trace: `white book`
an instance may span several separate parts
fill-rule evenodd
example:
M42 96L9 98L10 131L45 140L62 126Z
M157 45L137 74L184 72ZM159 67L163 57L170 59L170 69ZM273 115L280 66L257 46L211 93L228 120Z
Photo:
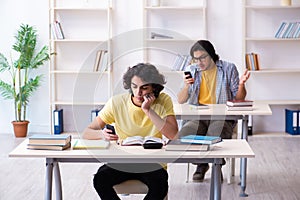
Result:
M101 57L102 50L98 50L100 51L97 51L96 55L95 62L94 66L93 71L98 71L100 61Z
M249 111L253 110L253 106L226 106L227 110L230 111Z
M282 22L278 30L275 35L276 38L279 38L282 33L282 32L284 28L287 24L286 22Z
M107 70L108 60L108 51L104 50L106 51L102 51L101 59L99 65L99 69L97 70L102 72Z

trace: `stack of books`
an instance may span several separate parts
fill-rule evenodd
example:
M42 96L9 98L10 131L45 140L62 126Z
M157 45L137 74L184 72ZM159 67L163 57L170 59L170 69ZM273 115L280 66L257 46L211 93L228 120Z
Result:
M251 100L229 100L231 101L227 101L226 106L227 110L253 110L253 101Z
M194 135L188 135L180 138L180 142L182 143L189 144L194 144L211 145L222 141L222 138L219 136L210 136Z
M46 150L63 150L67 149L71 147L71 135L42 135L39 134L29 137L29 141L27 145L28 150L29 149Z
M181 139L176 139L178 140L173 140L168 143L165 148L166 151L208 151L210 149L210 145L206 144L183 143L179 140Z
M300 23L299 21L289 22L283 21L285 22L282 22L277 31L275 35L276 38L299 38L300 36Z
M250 53L246 53L245 56L246 69L255 71L260 70L260 68L259 55L257 53L253 53L254 52Z

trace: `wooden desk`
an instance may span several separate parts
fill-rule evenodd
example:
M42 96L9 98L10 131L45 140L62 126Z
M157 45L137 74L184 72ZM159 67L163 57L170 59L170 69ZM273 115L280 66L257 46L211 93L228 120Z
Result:
M154 150L144 149L140 146L119 146L114 143L112 143L108 149L100 150L72 150L72 149L61 151L29 150L26 147L29 139L25 140L10 153L8 157L37 158L46 158L46 174L45 178L46 184L45 199L50 200L52 197L52 179L54 174L56 189L56 199L61 200L62 198L62 192L61 179L59 167L59 162L76 162L123 163L197 163L206 162L213 163L210 194L210 199L219 200L221 199L221 164L223 158L249 158L254 157L254 153L246 140L225 140L217 144L213 145L211 150L206 152L197 152L167 151L163 148L163 149Z
M225 104L210 104L208 109L197 109L191 108L190 104L174 104L174 109L177 119L188 120L235 120L242 119L242 134L241 138L247 140L248 138L248 122L249 116L262 115L272 115L272 112L269 105L265 102L260 101L258 102L254 101L253 110L251 111L228 111ZM240 163L241 171L240 169L241 177L241 189L240 196L243 197L249 196L245 193L246 187L246 180L247 162L247 158L242 158Z

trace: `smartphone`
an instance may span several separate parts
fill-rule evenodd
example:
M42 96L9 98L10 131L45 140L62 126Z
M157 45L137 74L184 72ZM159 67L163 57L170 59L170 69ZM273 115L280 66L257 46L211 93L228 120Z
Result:
M105 128L110 130L113 131L109 133L111 134L115 134L114 135L116 134L114 127L114 126L107 124L106 123Z
M184 71L184 74L189 76L186 76L186 79L192 78L192 75L190 71Z

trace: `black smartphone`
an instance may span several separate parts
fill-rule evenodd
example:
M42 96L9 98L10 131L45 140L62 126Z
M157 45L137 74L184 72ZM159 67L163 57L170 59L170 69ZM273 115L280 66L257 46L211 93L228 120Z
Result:
M189 76L186 76L186 79L192 78L192 75L190 71L184 71L184 74Z
M114 126L107 124L106 123L105 128L110 130L113 131L109 133L111 134L116 134L114 127Z

